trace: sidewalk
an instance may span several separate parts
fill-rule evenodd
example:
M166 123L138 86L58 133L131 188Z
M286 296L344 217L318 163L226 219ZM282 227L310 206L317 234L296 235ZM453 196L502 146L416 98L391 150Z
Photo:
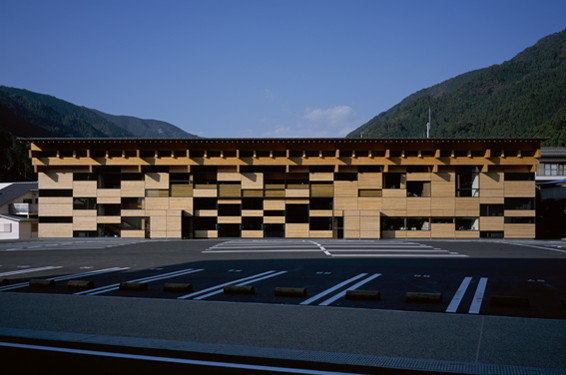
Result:
M566 372L566 320L502 317L463 314L431 313L309 306L127 298L98 296L94 297L66 295L13 293L0 293L0 335L5 336L84 342L161 349L169 349L208 353L232 354L240 356L336 363L402 369L459 373L562 374Z

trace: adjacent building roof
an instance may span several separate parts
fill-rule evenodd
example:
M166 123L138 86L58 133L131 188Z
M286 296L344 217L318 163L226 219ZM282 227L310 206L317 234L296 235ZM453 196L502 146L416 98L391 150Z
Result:
M11 182L13 183L0 184L0 206L4 205L11 202L21 196L32 190L38 190L38 182Z

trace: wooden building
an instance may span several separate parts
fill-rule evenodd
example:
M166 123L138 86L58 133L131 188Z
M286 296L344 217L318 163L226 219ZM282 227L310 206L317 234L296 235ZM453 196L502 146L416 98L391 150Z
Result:
M30 155L39 180L39 237L73 237L108 236L162 238L269 237L326 238L535 238L535 172L540 154L541 139L59 139L37 138L24 140L30 143Z

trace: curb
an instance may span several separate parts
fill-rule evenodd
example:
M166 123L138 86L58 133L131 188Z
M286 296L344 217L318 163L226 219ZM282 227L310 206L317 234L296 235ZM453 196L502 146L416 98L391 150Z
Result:
M223 290L224 294L235 295L251 295L255 294L255 291L253 286L235 285L226 285L228 286L224 286Z
M355 300L379 300L380 298L380 293L379 291L369 290L347 290L345 295L346 299Z
M434 293L414 292L407 292L406 295L406 302L432 303L442 303L442 294L440 293Z
M29 286L32 287L55 287L56 284L54 280L46 279L33 279L29 281Z
M490 297L490 305L497 306L501 306L524 307L529 307L529 302L528 298L520 296L494 296L496 295Z
M172 292L192 292L194 289L191 283L165 283L163 287L163 291Z
M67 283L67 287L70 289L85 290L94 288L94 282L90 280L69 280Z
M307 292L306 288L281 287L276 287L274 290L274 296L289 297L305 297L307 296Z
M119 289L121 290L134 291L145 291L149 288L147 283L133 282L121 282L120 285Z

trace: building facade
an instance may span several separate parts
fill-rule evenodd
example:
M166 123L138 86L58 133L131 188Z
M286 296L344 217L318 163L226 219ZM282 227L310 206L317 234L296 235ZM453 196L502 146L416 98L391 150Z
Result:
M535 238L535 173L540 155L540 139L167 139L38 139L26 139L30 146L30 156L38 174L39 190L39 237L75 237L108 236L153 238L278 237L307 238Z
M38 238L38 186L37 182L10 182L6 183L0 183L0 240L8 240Z

